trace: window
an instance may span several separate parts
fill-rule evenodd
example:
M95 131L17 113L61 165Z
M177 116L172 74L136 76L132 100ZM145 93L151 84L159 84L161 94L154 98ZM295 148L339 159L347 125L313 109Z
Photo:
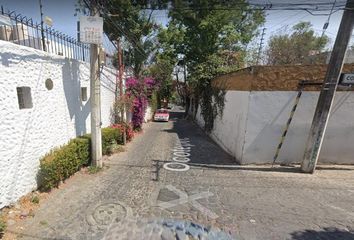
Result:
M29 87L17 87L17 95L18 97L19 109L26 109L31 108L33 107L31 93L31 88Z
M81 100L83 101L87 101L87 87L81 87Z

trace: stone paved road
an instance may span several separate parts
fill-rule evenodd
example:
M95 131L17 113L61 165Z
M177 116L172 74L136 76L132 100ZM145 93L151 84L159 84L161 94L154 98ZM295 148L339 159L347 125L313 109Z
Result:
M177 119L180 114L176 113L168 123L148 123L143 133L127 146L127 151L110 157L106 164L107 168L95 175L79 173L67 181L66 185L52 192L49 198L43 202L33 218L28 218L19 225L13 226L9 229L23 239L184 239L230 239L230 235L235 239L292 239L296 240L311 239L354 239L354 168L346 167L323 167L314 175L305 175L288 168L278 168L271 171L268 166L236 166L234 160L216 145L195 125L187 120ZM175 152L182 149L186 151L177 153L177 160L191 168L187 171L168 171L162 166L176 157ZM181 170L181 164L168 166ZM178 227L183 222L183 227Z

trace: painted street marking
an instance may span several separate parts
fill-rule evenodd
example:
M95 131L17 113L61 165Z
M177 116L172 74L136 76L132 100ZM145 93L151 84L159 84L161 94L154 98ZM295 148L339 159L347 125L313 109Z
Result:
M188 171L191 167L185 163L190 162L190 158L191 154L190 153L191 147L195 146L189 143L189 138L185 138L183 139L178 139L180 140L179 142L175 144L174 148L172 149L173 153L173 158L172 158L174 162L165 163L163 166L164 169L171 171L175 171L179 172Z
M90 226L91 230L95 232L96 231L106 229L114 222L119 222L128 217L132 216L132 209L123 203L117 201L111 202L109 201L105 201L89 208L86 217L87 222Z
M173 161L180 162L184 162L185 163L190 161L190 159L189 158L181 157L183 158L179 157L173 157Z
M170 163L165 163L163 166L164 169L171 171L175 171L179 172L186 171L190 169L190 166L186 164L182 163L174 162L168 162ZM182 168L178 168L170 167L171 164L171 166L176 165L178 165L184 167Z
M214 195L213 193L209 192L204 192L188 196L187 193L182 191L171 185L166 185L165 188L173 192L179 196L179 198L177 199L166 202L163 202L159 201L157 205L158 206L164 209L171 208L180 205L188 203L191 203L191 205L205 215L211 218L211 219L215 219L219 216L213 212L209 209L205 207L198 202L196 200L210 197Z

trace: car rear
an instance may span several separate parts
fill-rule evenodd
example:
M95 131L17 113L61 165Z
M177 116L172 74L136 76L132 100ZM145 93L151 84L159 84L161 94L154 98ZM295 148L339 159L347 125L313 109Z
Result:
M157 110L154 115L154 121L164 121L168 122L169 120L169 112L166 110Z

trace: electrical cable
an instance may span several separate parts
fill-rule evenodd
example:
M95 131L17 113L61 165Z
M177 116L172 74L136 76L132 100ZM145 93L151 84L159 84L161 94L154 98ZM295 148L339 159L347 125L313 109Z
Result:
M310 11L322 11L331 10L330 14L316 14L319 15L329 15L331 14L336 11L345 9L345 2L337 1L333 3L323 2L301 3L272 3L271 2L267 4L254 3L250 3L238 4L246 6L248 11L256 10L276 10L280 11L285 10L294 10L298 11L300 10L304 10L310 14L315 15ZM100 10L104 13L106 19L111 22L112 26L127 38L130 43L132 43L138 53L139 52L142 56L148 57L148 55L141 46L136 42L138 41L135 37L129 30L125 30L120 26L113 20L111 18L111 14L102 6L100 6ZM224 11L237 10L245 10L245 8L237 7L230 7L224 8L220 7L208 8L204 8L171 8L177 10L204 10L202 9L211 10L220 10ZM163 9L158 9L146 7L142 7L141 10L161 10ZM113 4L111 0L108 0L111 9L118 9ZM257 9L252 9L248 7L254 7ZM294 15L295 17L298 13Z
M337 0L334 0L334 2L331 10L329 16L328 14L328 18L326 22L323 27L323 31L321 37L323 37L328 27L331 16L333 12L336 1Z

